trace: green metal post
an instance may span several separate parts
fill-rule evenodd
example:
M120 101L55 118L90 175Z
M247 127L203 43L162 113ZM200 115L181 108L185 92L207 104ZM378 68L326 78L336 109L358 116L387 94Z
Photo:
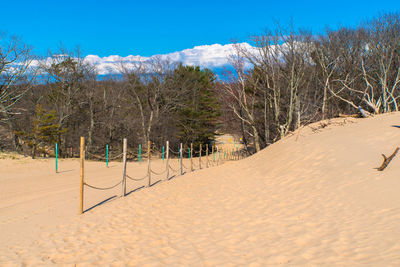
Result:
M162 159L164 162L164 155L165 151L164 153L165 149L163 145L163 149L162 147L163 150L162 155Z
M108 168L109 162L109 147L107 143L106 148L106 165Z
M58 143L56 143L55 146L55 168L57 174L58 171Z
M141 144L139 144L139 162L141 162Z

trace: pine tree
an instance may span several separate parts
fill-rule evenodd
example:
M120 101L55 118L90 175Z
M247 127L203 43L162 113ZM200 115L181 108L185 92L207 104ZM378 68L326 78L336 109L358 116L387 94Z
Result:
M36 110L34 119L32 123L32 128L30 132L18 132L17 134L21 136L25 139L26 144L31 148L31 153L33 160L37 152L41 152L46 153L46 146L50 146L54 145L59 140L59 136L67 131L66 127L60 129L60 124L56 123L58 119L55 111L46 111L40 104L36 105Z
M202 70L198 67L188 66L184 66L180 65L175 71L173 77L174 80L183 97L181 100L182 105L177 109L177 126L179 130L178 137L182 143L190 144L191 142L196 148L200 143L209 145L214 141L218 124L217 118L218 119L220 115L220 108L215 91L214 85L215 77L214 73L207 69Z

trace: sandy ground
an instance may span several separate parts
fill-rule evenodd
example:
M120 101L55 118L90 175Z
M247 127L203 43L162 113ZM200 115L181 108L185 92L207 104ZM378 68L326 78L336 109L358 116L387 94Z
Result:
M400 266L400 155L396 156L385 171L379 172L373 168L379 167L382 161L381 152L389 156L400 143L400 112L367 119L335 119L326 124L318 123L303 128L257 154L241 161L227 162L220 166L196 171L134 192L123 198L117 197L78 216L79 164L78 160L64 160L60 162L60 173L54 174L54 162L47 160L0 160L0 266L45 266L49 265L82 266L253 266L299 265L316 266ZM86 162L86 182L106 186L119 181L122 172L121 163L113 163L107 170L104 163ZM87 190L85 196L85 208L89 208L101 200L121 193L121 187L108 191ZM145 173L146 164L128 163L128 174L138 177ZM128 183L128 190L142 185ZM160 162L155 165L160 171L162 167Z

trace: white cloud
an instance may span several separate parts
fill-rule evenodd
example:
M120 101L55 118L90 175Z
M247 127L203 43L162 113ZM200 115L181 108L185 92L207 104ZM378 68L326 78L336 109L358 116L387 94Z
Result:
M180 62L186 65L193 65L211 69L220 68L229 64L229 56L236 54L234 44L220 45L222 44L214 44L212 45L208 45L196 46L193 48L165 54L154 55L150 57L145 57L138 55L131 55L124 57L117 55L112 55L104 57L100 57L97 55L89 55L84 58L84 61L93 65L96 69L99 75L115 74L120 73L121 62L127 68L135 68L139 62L144 63L152 61L156 59L166 60L172 63L176 63ZM55 60L49 57L41 60L33 60L30 65L31 69L36 69L40 64L51 65ZM254 53L257 49L246 43L240 43L239 45ZM57 55L59 60L64 55Z
M136 63L150 61L157 57L166 60L173 62L181 62L185 65L197 65L206 68L215 68L224 66L229 64L228 57L235 53L234 46L233 44L222 45L218 44L209 45L197 46L193 48L166 54L156 55L149 57L135 56L131 55L124 57L113 55L102 58L96 55L89 55L85 57L85 61L89 62L95 66L100 75L118 73L118 64L122 62L132 66ZM241 45L247 48L252 48L248 43L241 43Z

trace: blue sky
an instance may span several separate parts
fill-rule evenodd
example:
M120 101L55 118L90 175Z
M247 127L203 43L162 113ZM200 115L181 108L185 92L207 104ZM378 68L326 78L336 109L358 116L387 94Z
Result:
M84 55L93 54L101 56L116 55L124 56L131 55L150 56L156 54L163 54L207 44L227 44L233 39L245 42L249 35L260 33L266 28L272 27L275 20L285 25L292 19L295 26L310 29L315 33L321 32L327 26L334 28L341 26L356 26L360 21L376 16L379 12L400 11L400 1L299 1L253 1L249 0L233 1L205 0L201 1L87 1L63 0L43 1L18 1L0 0L0 6L3 11L0 17L0 31L20 37L35 48L35 53L45 56L49 48L55 52L61 41L67 49L80 45Z

